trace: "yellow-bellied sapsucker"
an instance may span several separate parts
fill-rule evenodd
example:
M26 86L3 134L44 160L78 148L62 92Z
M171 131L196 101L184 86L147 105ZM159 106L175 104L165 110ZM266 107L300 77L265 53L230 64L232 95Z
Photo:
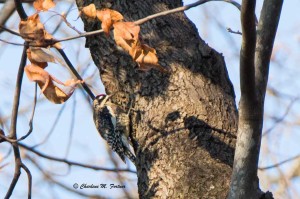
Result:
M125 164L125 156L128 157L135 165L135 161L136 157L130 150L129 142L128 137L129 132L126 132L128 128L127 127L129 124L129 120L123 115L118 113L118 107L109 100L110 96L102 94L97 96L93 102L93 117L95 125L102 138L107 141L112 150L116 152Z

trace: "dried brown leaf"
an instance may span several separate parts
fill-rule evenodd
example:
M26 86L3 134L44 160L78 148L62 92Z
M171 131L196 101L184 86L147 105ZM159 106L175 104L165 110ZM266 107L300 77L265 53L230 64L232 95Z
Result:
M162 72L168 72L168 71L158 64L158 59L156 54L156 50L145 44L141 44L140 46L136 47L135 53L133 58L139 65L139 69L145 71L147 71L153 68L158 70Z
M37 12L36 14L29 16L27 20L25 21L21 21L19 25L19 30L22 37L25 41L30 42L28 43L32 46L49 46L49 45L53 39L52 35L48 33L45 29L44 25L40 22L40 19L38 13ZM60 44L58 43L52 45L57 48L61 48Z
M33 4L34 8L38 11L46 11L55 6L55 2L54 4L53 0L35 0Z
M114 37L116 44L123 48L125 51L130 52L131 48L135 46L138 42L140 27L136 25L132 22L117 22L113 24L114 28Z
M93 19L96 18L97 14L96 12L96 8L94 4L90 4L87 6L83 7L81 11L88 17L93 18Z
M113 23L114 23L123 19L123 16L118 12L113 10L107 9L103 9L101 10L97 10L97 18L102 22L101 26L104 31L107 35L109 35L109 31Z

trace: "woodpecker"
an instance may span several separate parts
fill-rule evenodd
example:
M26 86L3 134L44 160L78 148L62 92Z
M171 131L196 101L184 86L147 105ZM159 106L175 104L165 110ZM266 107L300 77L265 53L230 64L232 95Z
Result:
M136 157L130 150L128 138L128 132L125 132L124 126L127 126L127 121L120 118L124 117L118 117L118 107L109 100L111 96L102 94L96 97L93 102L93 117L95 125L99 133L104 140L106 140L111 149L116 152L126 165L125 156L128 157L135 165L135 161ZM125 121L125 124L122 122Z

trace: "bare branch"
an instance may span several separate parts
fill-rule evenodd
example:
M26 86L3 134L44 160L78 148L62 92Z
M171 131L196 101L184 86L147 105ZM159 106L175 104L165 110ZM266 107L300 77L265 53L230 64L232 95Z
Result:
M230 199L237 198L259 198L261 194L258 184L257 173L263 123L264 101L268 76L268 67L279 20L283 1L278 2L273 0L268 1L264 1L260 19L258 24L257 34L255 29L255 1L247 0L243 0L241 13L242 29L242 44L240 61L241 89L241 97L239 109L239 114L238 137L236 147L232 178L229 197ZM257 42L256 39L256 33L257 35Z
M266 136L267 135L279 124L283 121L284 121L284 120L289 113L293 105L298 99L299 98L296 98L292 100L286 109L285 112L280 118L276 119L275 123L268 129L264 132L262 136Z
M257 176L257 167L259 154L260 138L259 133L261 127L260 123L262 119L260 112L253 111L253 107L257 106L255 87L255 67L254 63L256 36L256 27L255 12L256 0L243 0L241 10L242 37L242 41L240 55L240 79L241 97L239 107L238 134L234 160L233 171L231 181L230 190L228 198L230 199L241 198L259 198Z
M3 30L15 35L20 36L21 36L19 33L9 29L1 25L0 26L0 33L2 29Z
M77 191L72 186L72 188L54 179L50 173L46 172L45 171L33 158L27 155L26 154L26 158L32 162L44 176L46 179L55 184L61 187L66 190L88 198L99 199L104 199L104 197L97 195L91 195L87 194Z
M101 167L84 164L78 163L79 162L70 161L66 159L60 158L55 157L44 154L38 151L33 148L26 145L22 143L19 143L17 144L23 148L27 149L27 150L32 152L43 158L59 162L65 163L71 166L77 166L85 168L89 168L90 169L103 171L114 172L123 172L136 173L135 171L128 169L112 169Z
M11 143L15 143L25 139L26 138L30 135L33 129L33 119L35 111L36 104L37 100L37 84L35 84L35 93L33 107L32 113L29 123L29 131L25 135L18 139L12 139L7 137L3 134L0 134L0 138L3 138L1 139L0 139L0 143L4 141L4 140L9 142Z
M10 130L8 138L11 139L17 139L17 130L16 132L17 126L17 117L19 105L21 89L22 84L22 80L24 72L24 68L26 64L27 55L26 53L27 47L24 47L21 59L17 77L16 84L14 99L12 112L12 116ZM12 143L15 159L15 171L13 179L7 192L5 198L9 198L11 195L19 178L21 173L20 171L22 164L22 162L20 154L19 147L16 143Z
M32 198L31 197L32 189L32 176L30 171L26 166L26 165L22 163L21 167L24 169L27 174L28 180L28 199Z
M231 28L227 28L227 31L230 33L242 35L243 34L239 31L233 31Z
M0 11L1 15L0 16L0 26L3 26L13 13L15 9L15 5L13 0L6 0L3 6ZM0 33L2 32L3 28L0 28Z
M188 10L192 8L208 2L214 1L218 1L230 3L231 4L238 8L240 11L241 6L236 2L231 0L201 0L191 4L170 10L165 11L155 14L151 15L139 20L135 21L135 24L139 25L144 23L155 18L171 14L179 12L182 12Z
M35 112L36 105L37 99L37 83L35 83L35 93L34 97L33 108L31 116L29 123L29 129L27 134L23 136L19 139L16 140L16 142L18 142L25 139L26 138L32 133L33 129L33 120Z
M276 1L274 0L270 0L268 1L264 1L263 7L262 9L260 18L257 29L256 53L255 60L255 67L256 87L258 88L257 93L260 103L263 103L266 91L267 84L269 71L269 66L275 38L280 17L283 1L283 0Z
M231 4L238 8L240 10L241 5L232 0L200 0L200 1L177 8L169 10L154 14L138 20L134 22L136 25L140 25L146 22L159 17L167 15L185 11L205 3L213 1L217 1L226 2ZM85 37L99 34L105 32L101 29L99 30L93 31L80 34L81 35L69 37L61 39L56 39L52 41L52 44L54 44L58 42L67 41L83 37Z
M72 9L73 3L68 9L66 13L65 14L61 14L55 11L48 10L50 11L47 12L52 12L61 17L62 21L60 22L64 22L67 26L75 31L79 34L82 34L82 32L80 31L67 20L66 16ZM59 24L53 32L54 32L59 28L61 23L59 23Z
M26 21L28 17L23 7L21 0L14 0L15 6L16 9L21 19L22 20Z
M5 43L14 45L19 46L24 46L24 44L19 43L11 42L1 39L0 40L0 41Z
M259 167L259 170L266 170L278 167L284 164L294 160L300 158L300 154L298 155L297 155L293 157L292 157L280 162L273 165L268 166L264 167Z

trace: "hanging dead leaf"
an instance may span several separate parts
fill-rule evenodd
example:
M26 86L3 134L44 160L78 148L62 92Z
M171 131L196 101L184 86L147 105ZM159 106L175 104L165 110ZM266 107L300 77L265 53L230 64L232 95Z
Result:
M33 62L51 62L56 63L56 59L55 58L50 50L46 48L34 47L30 47L31 54L31 58L30 61Z
M19 30L22 37L22 38L30 44L30 46L40 46L47 47L52 43L53 39L52 35L48 33L45 29L44 25L40 22L40 19L38 13L28 17L27 21L21 21L19 25ZM52 45L57 48L61 48L60 43L55 43L57 44Z
M136 25L132 22L117 22L113 24L114 28L114 37L116 44L123 48L125 51L130 52L131 48L135 46L137 44L139 36L140 27Z
M29 47L26 52L27 52L27 56L31 63L35 65L44 69L45 68L49 65L48 64L47 62L39 62L34 60L31 55L31 51Z
M168 71L164 68L158 64L158 59L156 54L156 50L145 44L142 44L135 48L134 56L131 55L135 61L139 64L139 70L147 71L153 68L159 70L159 71L167 73ZM131 53L132 55L132 52Z
M107 9L103 9L101 10L97 10L97 18L102 22L101 26L104 31L107 35L109 35L109 31L113 23L114 23L123 19L123 16L118 12L113 10Z
M42 93L46 90L49 85L50 82L54 81L58 83L58 84L65 85L61 81L57 79L53 76L52 76L46 71L44 69L32 64L33 65L27 65L24 70L27 76L30 81L34 81L38 83L43 86L41 86L41 91Z
M68 100L73 93L75 88L75 87L67 94L64 92L51 81L50 80L49 84L43 93L46 98L50 101L56 104L60 104L63 103ZM43 86L43 84L39 82L38 83L39 87L42 88Z
M54 4L53 0L35 0L33 4L34 8L38 11L46 11L55 6L55 2Z
M34 40L42 40L40 39L44 38L44 33L45 29L43 24L40 21L39 15L37 13L33 15L28 17L29 18L25 21L21 21L19 25L19 30L21 35L25 41L30 42L31 42Z
M89 4L89 5L82 8L81 12L85 14L86 16L94 19L94 17L95 19L97 15L96 12L96 8L94 4Z
M59 104L64 102L69 99L77 85L77 84L82 83L82 81L73 79L69 80L64 83L57 79L53 76L48 73L48 72L41 68L32 64L33 65L27 65L25 68L25 72L30 81L33 81L37 82L42 92L48 100L54 103ZM58 84L70 87L70 91L67 94L54 84L54 82L58 83Z

